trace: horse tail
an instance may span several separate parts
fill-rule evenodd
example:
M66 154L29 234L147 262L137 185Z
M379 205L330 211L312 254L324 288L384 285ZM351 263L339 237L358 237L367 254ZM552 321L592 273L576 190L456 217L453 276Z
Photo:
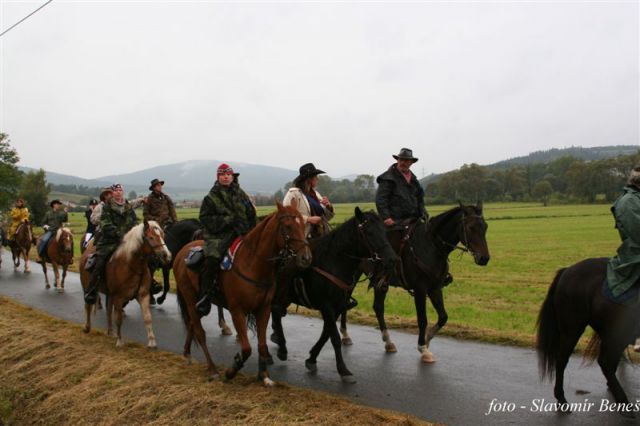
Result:
M601 339L599 335L595 331L589 342L585 350L584 354L584 358L592 362L599 356Z
M250 331L251 330L255 335L257 328L257 320L254 314L253 313L249 313L247 317L247 325Z
M536 325L537 329L536 342L536 349L538 353L539 369L541 379L547 378L552 379L555 373L555 368L558 356L557 353L559 346L561 337L555 310L554 299L556 288L562 274L566 268L558 270L540 310Z

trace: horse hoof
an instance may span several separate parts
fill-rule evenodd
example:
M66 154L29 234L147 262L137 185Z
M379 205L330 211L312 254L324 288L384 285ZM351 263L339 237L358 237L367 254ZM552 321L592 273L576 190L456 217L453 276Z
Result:
M157 350L157 344L155 343L149 343L147 347L150 350Z
M185 362L188 365L192 365L192 357L190 356L184 356Z
M234 378L238 372L233 369L228 369L226 370L225 371L225 378L226 380L230 380Z
M46 284L45 289L47 289L47 290L51 288L52 287L48 284Z
M232 335L233 333L231 329L225 324L221 329L221 334L227 336Z
M288 352L285 348L285 350L281 350L279 349L277 353L277 357L282 361L286 361L288 357Z
M57 289L58 293L64 293L64 288L59 288Z
M123 347L124 345L124 341L119 339L118 339L116 343L116 347L119 348Z
M270 354L266 356L265 359L267 365L273 365L274 363L273 357Z
M310 360L305 360L305 367L312 373L316 373L317 371L317 366L316 362L308 361Z
M421 361L424 363L433 363L436 361L431 352L427 351L428 352L424 352L421 357Z
M90 327L85 325L82 329L83 332L85 333L89 333L91 329Z
M394 343L390 342L385 344L385 351L388 353L396 353L397 351L397 349Z
M219 373L217 372L213 372L215 373L211 373L208 378L209 381L215 381L219 379L220 377Z
M349 337L345 337L347 338L342 338L342 345L346 346L350 346L353 345L353 342L351 338Z
M265 377L263 380L264 386L267 387L273 387L275 386L275 382L270 379L271 378Z
M354 384L357 382L354 376L352 375L342 375L341 378L342 382L346 384Z

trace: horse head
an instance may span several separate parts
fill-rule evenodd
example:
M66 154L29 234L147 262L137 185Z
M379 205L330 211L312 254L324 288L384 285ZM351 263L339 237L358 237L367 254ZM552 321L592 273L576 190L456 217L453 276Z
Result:
M143 240L145 244L144 253L147 254L153 254L165 265L171 261L171 254L164 241L164 232L156 221L149 221L145 220L143 230Z
M277 237L277 247L281 250L289 253L295 256L297 267L304 269L311 265L312 257L311 250L305 236L305 226L304 221L297 208L296 201L292 200L291 206L284 206L277 200L277 211L275 218L278 222L279 235Z
M72 233L70 229L65 227L60 227L56 235L56 239L58 250L59 255L64 256L73 256L73 248L74 250L73 242L73 238Z
M490 261L490 256L488 246L486 239L486 234L488 226L483 216L483 205L480 200L475 206L471 205L466 206L460 203L461 219L458 233L458 237L460 241L473 256L475 263L482 266L486 265Z
M354 212L357 225L358 235L364 249L364 255L368 257L368 260L374 264L374 267L381 265L385 273L392 274L395 268L398 257L389 242L386 234L387 230L383 222L375 212L362 212L359 207L355 207Z

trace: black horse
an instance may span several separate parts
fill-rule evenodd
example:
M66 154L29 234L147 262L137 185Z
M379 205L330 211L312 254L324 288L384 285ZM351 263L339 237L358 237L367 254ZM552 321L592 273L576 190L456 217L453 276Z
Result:
M152 268L161 267L163 276L163 293L157 300L157 304L162 304L166 298L166 296L170 289L170 283L169 279L170 271L173 266L173 262L177 254L187 243L200 238L201 224L197 219L184 219L165 229L165 242L172 255L171 262L166 265L153 265ZM230 329L225 322L223 314L223 308L218 307L218 323L223 335L231 335L232 333Z
M587 325L591 326L596 333L588 346L587 355L597 359L608 385L617 403L628 404L627 397L615 374L620 358L626 346L632 344L637 334L640 317L640 303L637 297L637 289L629 290L636 293L627 303L614 303L604 296L604 285L608 258L590 258L558 271L550 287L539 314L537 326L537 347L541 377L555 378L554 395L559 403L567 405L559 407L561 411L569 411L563 388L564 372L570 356ZM632 415L633 413L621 411L621 414Z
M395 275L397 280L388 284L405 288L414 297L419 331L418 346L423 362L434 362L433 354L428 349L430 341L449 319L444 306L442 290L448 271L448 256L453 250L458 249L471 253L476 264L484 266L490 259L486 238L487 225L482 215L482 202L475 206L462 204L430 219L428 224L418 222L404 230L387 232L387 236L392 246L401 259ZM389 286L374 275L370 282L374 290L374 308L387 352L397 352L395 345L391 340L384 317L384 303ZM427 324L426 301L428 296L438 315L437 324L429 329L425 338ZM346 311L341 317L341 329L344 344L350 344L346 323Z
M386 230L379 216L373 212L363 212L356 206L355 216L328 234L312 242L313 261L310 268L300 273L288 289L285 306L294 303L321 311L324 323L320 338L310 351L310 356L305 362L306 368L313 372L317 371L316 360L324 344L330 339L335 351L337 369L344 383L355 383L353 376L346 366L342 356L340 336L336 324L337 315L346 309L350 294L355 284L354 277L360 276L359 269L361 261L365 259L378 264L388 272L392 271L397 258L385 236ZM286 341L282 328L281 317L274 310L272 317L274 333L271 340L279 345L278 354L279 359L287 359Z

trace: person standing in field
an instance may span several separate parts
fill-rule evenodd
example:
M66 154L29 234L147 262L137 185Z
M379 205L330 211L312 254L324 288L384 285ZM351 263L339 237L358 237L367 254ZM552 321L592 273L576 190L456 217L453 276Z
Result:
M615 201L611 209L615 219L615 225L619 233L622 243L617 250L617 254L609 260L607 267L607 282L612 295L618 297L633 287L640 285L640 165L632 169L622 195ZM633 350L640 353L640 338L637 338Z

